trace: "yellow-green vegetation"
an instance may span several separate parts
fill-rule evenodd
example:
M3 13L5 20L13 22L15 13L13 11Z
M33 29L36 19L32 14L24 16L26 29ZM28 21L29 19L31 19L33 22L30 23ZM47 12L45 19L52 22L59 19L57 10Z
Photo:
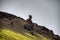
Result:
M37 33L36 35L31 35L30 33L26 32L23 33L26 35L20 34L22 33L17 33L7 29L2 29L0 33L0 40L50 40L50 39L41 35Z

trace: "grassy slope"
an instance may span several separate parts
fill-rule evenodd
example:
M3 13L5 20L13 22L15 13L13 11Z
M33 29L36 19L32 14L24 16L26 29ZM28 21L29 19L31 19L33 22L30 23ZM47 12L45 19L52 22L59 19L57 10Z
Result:
M37 34L34 36L28 33L28 32L24 32L24 34L17 33L7 29L3 29L3 30L1 30L1 32L0 32L0 40L50 40L50 39L39 34ZM25 35L24 35L25 34Z

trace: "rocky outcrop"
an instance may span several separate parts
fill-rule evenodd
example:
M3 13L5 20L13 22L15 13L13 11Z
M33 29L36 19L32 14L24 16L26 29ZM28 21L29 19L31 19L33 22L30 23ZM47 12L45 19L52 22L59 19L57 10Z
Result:
M13 30L17 32L20 32L22 29L27 30L33 35L35 35L34 31L35 32L36 32L44 36L49 37L53 40L60 40L60 36L54 34L52 30L50 30L44 26L39 25L35 23L33 23L31 19L32 19L32 18L31 14L27 20L24 20L23 18L15 16L15 15L9 13L3 12L0 11L0 28L7 28L11 30Z

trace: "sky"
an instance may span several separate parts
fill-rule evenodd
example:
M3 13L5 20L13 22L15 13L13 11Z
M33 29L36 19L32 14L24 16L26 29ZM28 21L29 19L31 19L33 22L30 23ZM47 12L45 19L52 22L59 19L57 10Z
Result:
M53 30L56 35L58 35L56 34L60 35L60 30L59 32L60 28L60 20L59 22L60 18L60 10L59 12L60 8L59 5L60 7L60 0L0 0L0 11L2 11L10 13L20 17L26 20L28 17L28 15L32 15L32 20L33 22L39 24L37 25L41 25L47 27L48 29Z

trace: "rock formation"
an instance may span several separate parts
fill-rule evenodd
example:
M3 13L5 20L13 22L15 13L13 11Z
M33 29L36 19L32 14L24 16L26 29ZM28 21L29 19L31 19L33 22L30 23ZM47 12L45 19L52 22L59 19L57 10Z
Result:
M60 36L54 34L52 30L50 30L44 26L38 25L37 23L33 23L31 19L32 19L32 16L30 14L29 17L27 20L24 20L23 18L15 16L15 15L4 12L1 12L0 10L0 29L5 29L6 28L12 30L16 32L21 33L22 29L24 32L24 30L28 30L28 32L34 36L35 34L36 33L37 33L44 36L51 38L51 40L60 40Z

